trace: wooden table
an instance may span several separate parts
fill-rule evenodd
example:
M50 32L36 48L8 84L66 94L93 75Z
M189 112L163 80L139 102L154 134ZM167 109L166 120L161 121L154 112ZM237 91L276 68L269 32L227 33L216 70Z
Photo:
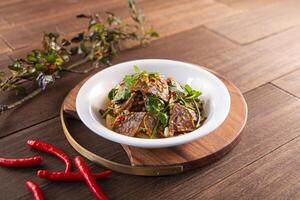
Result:
M115 173L108 179L98 182L111 199L271 199L300 199L300 44L300 2L296 0L281 1L277 0L176 0L154 1L139 0L139 4L144 10L149 21L160 33L161 37L146 48L135 48L125 51L114 62L143 58L166 58L180 60L206 66L224 75L238 86L244 94L249 107L249 118L240 142L229 154L219 161L209 166L183 174L167 177L155 177L151 178L132 176ZM125 0L98 1L90 0L77 0L55 1L45 0L37 1L12 0L0 2L0 57L1 69L5 69L12 59L25 55L28 50L38 46L43 31L55 31L70 37L85 27L85 22L76 20L74 16L82 12L111 11L125 17L127 13ZM26 139L40 139L56 145L64 150L72 156L78 155L68 143L63 134L59 120L59 111L61 103L70 89L87 75L68 74L41 95L22 106L0 116L0 155L16 157L38 154L25 146ZM32 199L24 184L26 180L31 179L37 182L43 189L46 199L94 199L85 183L58 183L41 180L35 176L36 169L12 169L0 168L0 199ZM75 137L84 137L85 145L106 157L119 161L126 162L124 153L118 145L100 139L74 120L74 130L81 133ZM53 157L42 153L45 159L43 168L51 170L63 170L62 162ZM12 93L1 94L0 102L11 102L19 98ZM89 162L93 170L103 170L102 168Z

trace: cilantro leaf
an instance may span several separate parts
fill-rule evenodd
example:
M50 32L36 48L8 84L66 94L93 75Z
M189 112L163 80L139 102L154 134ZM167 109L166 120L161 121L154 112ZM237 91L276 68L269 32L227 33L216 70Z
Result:
M130 90L131 90L135 83L137 79L137 77L133 75L126 75L123 79L124 83L127 89L128 88Z
M135 74L131 75L125 75L123 79L124 83L127 89L131 90L135 83L138 79L144 76L151 78L155 78L159 76L159 74L155 72L148 72L144 70L142 70L136 65L134 65L133 68L135 72Z
M158 118L163 127L166 127L168 124L168 118L169 118L167 114L165 113L160 112L158 115Z
M136 65L134 65L133 68L135 73L137 73L141 72L140 68Z
M157 97L153 95L149 95L146 102L146 110L151 113L156 114L163 110L165 106L165 104L162 100Z
M116 95L118 90L114 88L113 89L112 88L108 94L108 98L111 100L113 100Z
M189 99L193 99L197 98L202 94L201 92L197 90L193 90L187 83L184 87L184 88L187 93L187 97L185 98Z
M187 84L184 86L185 91L190 95L192 95L193 91L191 87Z
M118 90L113 99L113 101L117 103L128 99L130 97L131 93L127 88L123 88L125 89Z
M146 110L151 113L157 118L157 122L161 124L164 128L165 127L167 126L169 117L168 117L167 113L162 112L165 110L165 105L164 101L163 101L157 97L153 95L149 95L146 102Z

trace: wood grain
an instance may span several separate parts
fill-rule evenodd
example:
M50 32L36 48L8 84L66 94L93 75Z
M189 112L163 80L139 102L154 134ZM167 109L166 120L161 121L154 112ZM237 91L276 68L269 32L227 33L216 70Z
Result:
M24 1L22 0L12 0L8 1L2 1L0 2L0 6L3 7L8 5L13 4Z
M213 165L178 176L155 178L148 178L116 174L105 180L98 182L111 199L227 199L299 199L299 132L299 104L298 81L300 49L299 1L295 0L280 1L276 0L207 0L201 1L177 0L155 1L137 0L152 24L162 33L162 37L147 48L134 48L126 51L114 63L139 58L170 58L207 66L226 76L245 92L250 113L249 120L239 145L227 156ZM75 15L82 12L112 11L123 17L127 16L126 0L99 1L68 0L58 3L52 0L31 1L21 0L0 1L0 69L5 69L10 60L8 56L15 58L40 44L42 31L57 31L68 38L85 27L85 23L74 19ZM35 155L37 151L30 151L24 144L27 138L41 139L57 145L72 156L77 155L69 145L64 137L57 117L61 102L70 89L86 76L68 74L43 94L19 108L0 116L0 156L20 156ZM41 185L47 199L92 199L92 195L84 183L55 183L38 179L33 173L38 169L12 169L0 168L0 176L2 183L0 189L0 199L31 199L31 196L24 186L26 180L33 179ZM83 145L103 156L120 162L129 163L121 147L99 138L75 120L70 119L75 137L84 141ZM60 170L62 166L61 161L46 154L41 154L46 158L43 167L50 170ZM0 102L11 102L18 98L12 92L5 95L1 94ZM94 171L103 169L89 163ZM208 28L200 27L206 23ZM7 49L7 43L12 49Z
M58 116L60 105L70 89L77 84L79 80L85 77L85 75L71 74L65 77L64 76L64 81L59 80L57 80L55 87L51 86L44 92L40 95L16 109L1 114L0 127L1 132L0 133L2 137L15 132L39 123L52 118ZM0 100L2 104L3 103L11 103L23 97L25 95L16 95L15 92L9 92L1 96ZM66 81L69 83L65 85ZM28 113L30 110L30 114Z
M252 42L277 33L298 25L300 24L300 14L298 11L300 7L300 2L296 0L286 0L285 2L281 1L273 5L265 7L260 8L252 11L246 12L225 18L211 23L207 23L205 26L241 44L247 44Z
M253 46L261 50L266 50L268 51L280 53L282 58L283 57L285 56L289 57L293 58L293 57L297 59L300 58L299 52L300 44L300 27L296 27L292 28L283 32L264 39L257 42L250 46Z
M8 30L2 30L0 34L3 39L13 50L21 48L27 46L27 45L29 42L28 41L36 40L37 38L38 37L34 38L32 32L31 32L25 27L22 26L18 28L18 31L19 35L17 36L13 33L16 32L10 29ZM39 33L39 41L41 40L40 37L41 38Z
M157 40L152 43L146 48L141 48L129 49L128 51L124 51L113 63L117 63L129 60L148 58L163 58L168 59L181 60L187 62L193 62L202 66L202 62L195 62L195 60L203 60L206 58L222 52L228 51L231 49L239 48L240 47L223 38L209 31L202 27L197 27L197 28ZM181 39L184 38L184 40Z
M300 27L296 27L289 30L246 46L239 48L235 48L221 53L206 59L195 60L194 62L210 67L227 76L231 80L243 91L248 91L260 85L278 78L299 68L300 66L300 56L299 52L300 48Z
M58 116L60 106L64 98L71 89L87 75L71 74L65 74L63 80L58 79L55 87L51 87L41 95L17 109L3 114L4 119L11 119L9 120L0 120L0 128L2 131L0 133L3 136L45 120ZM181 55L183 59L188 59L189 56L194 57L209 56L211 52L220 52L234 47L236 46L210 32L200 28L185 32L175 35L171 38L167 39L168 43L172 43L174 44L159 51L160 46L165 42L158 40L154 42L147 48L137 48L129 50L130 53L124 52L114 63L120 62L123 58L123 60L135 59L132 55L144 57L148 57L144 50L150 53L149 57L156 57L153 52L167 58L172 53L170 49L177 49L172 57L179 59ZM14 93L10 93L0 98L0 102L11 102L21 97L19 97L14 95ZM18 51L14 51L9 55L15 59L24 56L30 48L26 48ZM173 43L184 35L187 35L192 45L186 45L182 42ZM200 48L198 52L188 53L188 51L191 51L190 48ZM31 115L26 118L22 117L29 111L27 110L31 110ZM42 109L34 109L38 107ZM181 47L181 50L178 48Z
M142 1L140 6L144 8L149 24L157 29L162 37L163 37L191 29L204 23L208 22L238 13L239 12L225 5L217 3L211 0L198 1L196 0L189 1L185 0L180 0L175 3L172 1L160 1L157 0L153 1ZM81 9L78 8L81 4L72 5L73 11L72 13L68 13L64 15L55 16L52 9L52 18L41 19L38 21L33 21L20 28L18 35L13 34L17 26L9 27L3 30L0 33L7 43L15 49L25 47L33 43L40 42L41 36L44 31L57 31L66 34L70 37L76 33L85 29L87 21L81 20L76 20L75 15L84 12L103 12L108 10L122 16L128 16L127 5L118 0L119 6L115 2L97 5L91 8L93 4L89 6L85 6ZM191 10L187 16L186 12L187 10ZM48 23L43 23L46 19ZM37 10L40 7L35 6ZM217 14L222 12L222 15ZM57 21L61 22L58 25ZM183 6L178 7L179 4Z
M300 182L299 184L300 174L299 170L295 170L300 166L300 156L299 152L300 146L300 136L284 146L279 148L270 154L249 166L245 167L245 168L200 194L196 194L190 198L193 199L220 199L224 200L237 199L271 199L297 199L300 195ZM300 131L300 129L296 129L295 131ZM293 187L289 186L293 185Z
M4 54L0 54L0 69L5 72L8 72L9 71L7 67L11 62L12 61L8 56Z
M177 2L181 5L179 7L177 3L164 9L157 10L148 12L149 23L156 27L162 36L166 36L193 28L194 28L205 23L211 22L215 20L225 18L226 16L230 16L238 13L239 12L229 7L215 2L210 0L206 0L202 1L193 0L191 1L186 1L181 3ZM163 12L163 15L158 14ZM222 15L218 14L222 12Z
M261 48L255 44L238 49L234 49L230 51L223 52L215 56L200 60L195 60L196 63L201 63L201 64L217 71L222 74L223 74L231 80L240 88L242 92L246 92L263 84L273 80L279 77L300 67L300 57L294 57L294 56L282 53L280 51L270 50L266 50L265 48Z
M154 43L147 48L141 49L138 51L132 50L125 52L122 56L117 59L117 62L125 61L131 59L156 58L163 58L181 60L193 63L210 68L225 76L240 88L243 93L277 78L300 67L300 54L298 53L300 49L300 29L297 28L257 42L253 44L241 47L233 44L215 35L211 32L200 27L193 30L186 34L185 40L181 40L184 34L178 34L158 41ZM221 40L223 45L217 48L221 44L215 40ZM205 37L201 40L201 36L209 35L212 37ZM210 48L216 49L213 52ZM161 52L156 49L163 49Z
M67 14L77 12L81 7L84 11L86 7L91 8L95 2L91 0L75 0L77 1L68 0L57 3L47 0L43 0L39 1L17 1L13 3L0 6L0 16L3 16L12 26L16 26L21 24L26 25L32 21L41 22L46 19L53 17L63 16ZM24 20L24 16L28 16L26 20ZM109 4L113 5L113 2Z
M273 81L272 83L273 83L279 87L282 88L292 94L300 98L300 70L296 70L298 71L293 72L282 77Z
M299 43L295 42L291 38L295 38L295 41L300 41L299 35L300 35L299 29L292 30L278 35L273 38L267 39L246 47L240 47L222 38L207 30L200 27L155 41L148 48L135 48L124 52L113 62L116 63L133 59L152 58L163 58L180 60L206 66L217 71L232 80L243 92L248 91L293 70L297 69L300 65L300 54L296 55L300 48ZM16 124L13 118L0 124L4 131L0 134L5 135L15 131L58 115L59 106L67 92L85 76L71 74L66 77L66 82L59 80L57 83L61 90L51 89L46 91L44 95L38 97L28 104L23 106L12 113L18 113L16 121L22 119L28 108L34 113L24 120L24 124L20 123ZM23 56L30 48L12 52L11 57L16 58ZM47 101L47 106L42 112L34 108L36 103ZM14 101L12 93L4 101ZM12 116L7 112L5 116ZM65 84L68 80L71 83ZM180 39L184 36L185 40Z
M252 1L244 0L217 0L215 1L223 3L225 4L232 8L240 10L247 11L264 7L280 2L280 0L250 0Z
M254 161L299 135L298 126L296 122L300 119L296 111L300 106L299 101L276 88L269 85L267 85L246 94L246 101L249 102L249 120L239 145L227 156L218 162L212 165L202 169L192 171L178 176L155 178L149 178L123 175L115 173L112 177L99 182L105 192L113 199L161 199L172 198L185 199L196 194L240 169L250 164ZM81 183L57 183L45 181L34 177L34 170L21 170L0 168L0 176L2 180L6 180L6 184L0 187L0 189L3 199L29 199L30 195L26 190L23 184L28 178L32 178L40 184L45 192L47 197L51 199L65 199L66 195L70 198L75 199L90 199L91 195L85 185ZM29 150L24 144L27 139L41 139L54 144L61 148L73 157L77 154L68 144L63 135L58 119L56 118L9 136L0 140L0 144L3 148L0 149L0 154L8 156L17 156L34 155L36 151ZM72 132L77 139L83 141L83 145L89 149L111 159L126 163L126 156L120 147L113 143L100 139L97 135L90 132L89 130L76 120L71 120L72 128ZM62 165L61 161L44 153L45 160L44 169L57 170L61 169ZM91 165L94 171L101 170L96 165ZM139 192L142 184L144 193ZM282 131L281 126L289 128ZM74 190L79 191L81 193L74 192ZM292 185L286 185L293 188Z
M197 195L203 191L219 182L243 168L258 160L276 149L280 146L299 136L300 135L298 122L300 119L299 111L300 107L300 101L275 87L268 84L245 94L249 109L249 117L240 142L228 155L216 163L202 169L193 171L185 175L172 177L160 178L151 181L136 183L148 189L146 193L141 193L138 188L129 194L124 194L119 198L138 199L142 198L147 199L187 199L192 198L196 199ZM287 187L294 188L292 184L288 184ZM267 185L262 185L262 187Z
M64 165L62 161L51 155L30 149L26 144L27 139L39 139L53 144L64 151L73 159L77 154L68 143L63 134L58 117L28 129L1 139L0 144L3 148L0 149L0 154L9 157L19 157L35 155L42 155L44 159L41 167L25 169L0 168L0 172L1 180L6 182L1 185L1 190L0 199L31 199L32 197L24 185L26 180L31 179L38 183L42 188L45 194L45 198L50 199L65 199L66 197L74 199L92 199L93 196L86 185L82 183L60 183L48 181L41 179L36 176L36 171L39 169L46 169L52 171L59 171L63 169ZM112 159L116 159L116 157L124 156L122 149L112 143L107 143L107 141L99 140L95 143L86 145L90 148L97 148L100 153L104 154ZM119 174L115 173L111 178L100 182L101 186L107 193L110 198L110 185L117 185L117 183L121 181L124 176L121 177ZM93 171L103 171L104 169L87 161ZM79 131L86 131L85 127L81 126L75 122L73 128ZM89 140L93 140L95 135L88 132L84 132L88 134L82 136ZM124 182L130 184L136 179L127 179L129 180ZM103 150L99 149L99 145L103 147ZM52 193L53 189L58 191ZM74 189L81 192L74 192ZM119 151L119 155L115 153ZM118 190L117 186L114 190Z
M0 54L6 53L12 50L10 48L5 42L5 41L0 38Z
M53 3L53 1L46 1L47 4L51 5L50 9L45 5L46 10L36 12L32 11L30 16L28 16L28 20L24 21L25 20L21 18L26 14L27 10L20 10L23 12L16 12L11 18L11 24L4 26L0 27L1 33L0 33L6 41L8 43L15 49L25 47L33 43L40 43L41 37L43 32L48 31L63 33L63 34L70 33L74 33L74 31L83 30L86 28L86 20L77 20L75 15L82 13L90 13L91 9L95 12L103 12L117 6L121 5L125 8L126 3L121 3L120 0L115 0L111 1L104 2L100 5L94 3L94 1L84 1L84 4L79 2L74 1L66 2L62 5L59 3ZM14 9L18 10L21 7L33 6L32 10L33 9L40 10L40 5L44 5L45 1L36 1L31 2L32 5L26 3L26 1L21 4L17 6L14 4L9 6L9 8L3 7L3 10L8 11L14 12ZM19 34L14 34L17 28ZM4 18L6 15L3 12Z

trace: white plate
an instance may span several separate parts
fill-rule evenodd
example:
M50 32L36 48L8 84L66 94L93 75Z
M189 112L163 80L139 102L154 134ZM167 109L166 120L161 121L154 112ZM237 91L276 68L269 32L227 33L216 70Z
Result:
M136 60L118 64L110 67L97 73L84 83L79 92L76 99L76 107L78 115L84 124L95 133L102 137L115 142L132 146L146 148L158 148L169 147L187 143L204 136L208 134L220 126L227 116L230 109L230 95L225 85L216 76L204 69L195 65L177 61L158 59L146 59L144 60ZM204 108L207 118L203 125L198 129L187 134L169 138L155 139L145 139L126 136L112 131L105 126L105 122L101 117L99 113L100 108L104 109L108 101L107 96L108 92L123 79L124 76L128 74L133 74L133 68L134 64L138 66L143 70L158 72L166 77L172 77L181 84L190 84L193 89L200 90L202 93L201 97L205 100L205 104Z

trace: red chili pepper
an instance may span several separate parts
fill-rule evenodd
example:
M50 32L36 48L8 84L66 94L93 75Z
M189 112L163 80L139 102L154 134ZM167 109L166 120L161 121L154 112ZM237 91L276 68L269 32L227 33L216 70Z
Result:
M32 148L45 152L52 154L64 161L66 166L65 171L65 172L69 172L71 169L72 164L70 159L68 155L61 150L50 144L46 143L42 141L32 140L28 140L26 144Z
M97 199L102 200L107 200L107 198L102 192L100 188L97 184L89 168L85 162L84 161L82 157L78 156L74 159L75 163L75 164L79 171L81 173L90 189L96 197Z
M37 173L37 175L41 178L42 178L53 181L83 181L85 180L81 173L77 172L52 172L45 170L39 170ZM92 174L95 180L96 179L101 179L106 177L110 175L113 172L110 170L105 170L107 171Z
M175 97L176 96L176 92L172 91L174 92L171 92L171 96Z
M118 116L117 121L124 121L125 120L125 116Z
M44 200L43 194L42 191L39 186L35 183L31 181L26 181L26 184L25 184L28 189L32 194L35 200Z
M21 158L0 158L0 166L11 167L32 167L40 165L42 161L42 157L40 156L33 156L35 157Z

